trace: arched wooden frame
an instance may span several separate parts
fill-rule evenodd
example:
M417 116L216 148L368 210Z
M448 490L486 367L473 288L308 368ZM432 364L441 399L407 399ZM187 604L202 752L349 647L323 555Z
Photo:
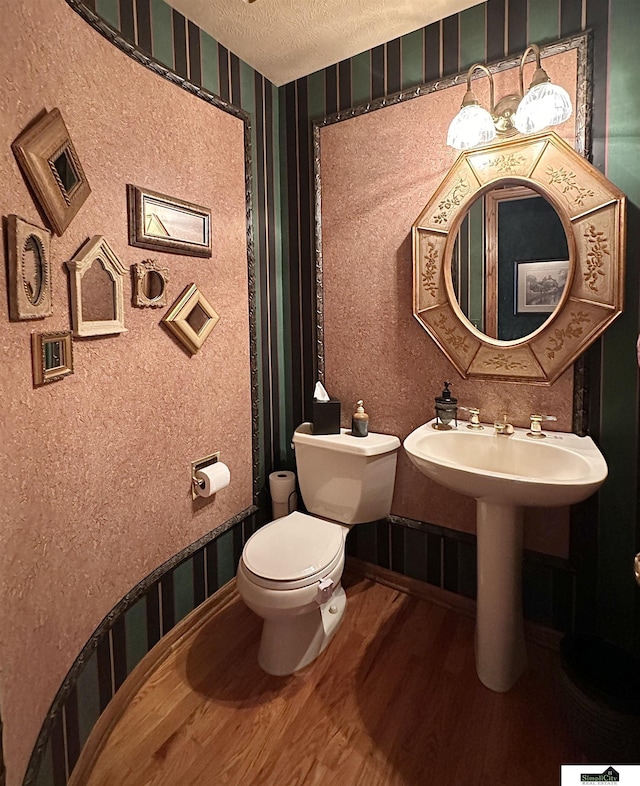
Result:
M543 384L552 384L623 310L626 196L552 131L518 138L462 153L412 227L414 284L413 289L413 314L440 347L462 376ZM551 318L532 334L516 341L503 341L489 337L477 330L462 313L454 293L451 271L453 250L458 229L470 204L485 192L503 185L523 185L537 191L554 206L566 230L570 260L570 271L563 298Z
M127 332L124 323L124 294L123 283L126 270L104 236L97 235L90 238L66 264L71 274L70 280L71 298L71 312L74 337L100 336ZM83 276L95 261L99 262L113 285L113 291L106 294L113 300L114 319L86 320L83 315Z

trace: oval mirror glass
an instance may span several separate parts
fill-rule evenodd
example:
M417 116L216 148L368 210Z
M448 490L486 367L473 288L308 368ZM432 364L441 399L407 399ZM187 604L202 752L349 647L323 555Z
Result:
M82 320L91 322L116 319L115 300L115 283L100 258L96 258L82 276L81 287L81 306Z
M151 301L156 300L163 295L165 283L161 274L154 270L150 270L146 272L142 281L142 288L144 296Z
M43 290L44 282L44 265L41 248L38 240L34 235L30 235L25 242L22 254L21 264L23 285L29 301L34 306L38 304Z
M505 341L521 340L536 331L552 317L561 300L570 271L567 236L561 220L551 203L535 190L525 186L506 184L484 193L473 202L464 217L455 241L451 269L453 288L462 313L481 332L490 338Z

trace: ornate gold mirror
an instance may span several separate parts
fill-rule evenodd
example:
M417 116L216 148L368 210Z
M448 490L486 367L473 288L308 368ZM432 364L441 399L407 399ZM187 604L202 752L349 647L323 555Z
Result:
M167 300L167 286L169 278L168 268L158 265L155 260L149 259L132 265L133 279L133 305L140 307L147 307L154 308L166 306Z
M478 148L461 154L413 225L413 314L464 377L515 380L550 385L604 330L622 311L623 299L625 231L625 197L613 184L552 131ZM504 263L500 260L500 204L524 200L526 204L506 215L508 234L525 235L521 224L516 224L518 213L530 215L537 210L541 221L530 230L541 241L555 238L553 246L541 246L534 259L526 252L513 254ZM480 220L480 231L470 228Z

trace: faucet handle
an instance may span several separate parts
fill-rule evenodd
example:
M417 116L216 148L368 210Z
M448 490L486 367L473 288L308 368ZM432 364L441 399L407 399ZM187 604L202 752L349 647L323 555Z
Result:
M481 430L485 427L480 423L479 418L480 412L479 408L473 407L459 407L459 409L469 413L469 422L467 425L468 430L469 429Z
M542 421L557 421L557 417L548 415L532 414L530 416L530 431L525 435L534 438L543 438L546 436L542 430Z

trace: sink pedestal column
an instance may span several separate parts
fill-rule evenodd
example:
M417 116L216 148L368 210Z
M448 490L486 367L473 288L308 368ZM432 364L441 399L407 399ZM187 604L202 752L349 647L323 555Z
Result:
M526 654L523 623L522 600L523 509L517 506L478 500L477 505L477 610L475 642L476 669L479 678L484 685L497 692L505 692L512 688L526 667Z

